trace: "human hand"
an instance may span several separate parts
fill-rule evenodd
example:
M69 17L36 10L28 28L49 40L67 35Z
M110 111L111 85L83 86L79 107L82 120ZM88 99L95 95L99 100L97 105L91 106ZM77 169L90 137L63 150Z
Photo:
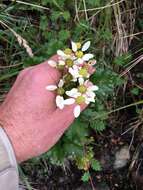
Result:
M51 148L58 140L74 120L73 109L74 105L65 106L63 110L57 109L55 102L55 93L45 90L45 86L52 84L57 84L60 78L60 74L58 70L49 66L47 61L43 63L36 66L25 69L19 74L15 83L8 94L6 99L0 107L0 120L6 132L10 139L16 154L17 161L20 162L24 161L35 156L37 156L45 152ZM53 56L52 59L56 61L58 58L58 56ZM82 105L82 110L87 106Z

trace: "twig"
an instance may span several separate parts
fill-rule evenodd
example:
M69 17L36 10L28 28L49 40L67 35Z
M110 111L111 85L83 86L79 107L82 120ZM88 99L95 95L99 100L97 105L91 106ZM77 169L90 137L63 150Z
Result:
M100 119L102 117L108 116L108 115L121 110L135 106L142 104L143 104L143 100L141 100L139 101L128 105L122 106L124 107L120 107L116 109L115 109L103 114L97 116L93 118L93 120Z
M143 60L143 55L142 55L138 57L134 63L130 66L123 72L120 74L120 78L121 77L123 76L127 73L134 67Z
M3 69L15 67L22 65L24 63L20 63L18 64L11 65L5 66L0 66L0 69Z
M99 7L88 9L86 10L87 12L90 11L99 10L103 9L114 6L123 2L124 1L126 0L122 0L113 4L109 4L105 6L101 7ZM80 11L78 12L85 12L85 10L78 10Z
M17 0L11 0L12 2L21 4L35 7L42 9L49 10L49 8L42 6L30 3Z
M139 32L134 34L131 34L126 36L122 36L119 38L126 38L133 37L139 35L143 33L143 31Z
M93 182L91 175L89 177L92 188L92 190L96 190L94 185Z
M85 11L84 10L85 13L86 21L88 21L88 17L87 12L85 0L83 0L84 9Z

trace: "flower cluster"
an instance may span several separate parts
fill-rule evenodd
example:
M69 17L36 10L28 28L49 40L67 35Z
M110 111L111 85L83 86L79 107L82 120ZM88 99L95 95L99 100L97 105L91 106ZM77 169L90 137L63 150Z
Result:
M95 95L94 91L98 90L98 86L92 84L89 79L90 76L93 72L93 65L97 62L93 59L94 55L90 53L86 53L86 52L89 48L91 43L90 41L85 42L83 45L80 43L76 43L72 41L71 44L71 48L68 48L62 51L63 50L59 50L57 51L58 57L58 61L50 60L48 62L49 65L56 68L61 72L62 76L58 84L57 85L53 85L53 84L47 86L46 89L50 91L56 91L56 104L58 108L62 109L67 105L69 105L74 104L75 106L73 112L75 117L79 117L81 110L81 105L84 104L88 104L91 102L95 102Z

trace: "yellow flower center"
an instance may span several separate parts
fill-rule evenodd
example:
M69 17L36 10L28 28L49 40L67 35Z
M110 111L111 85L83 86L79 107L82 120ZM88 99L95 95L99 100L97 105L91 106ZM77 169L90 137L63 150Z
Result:
M73 65L73 60L69 59L65 59L67 60L65 62L68 67L72 67Z
M85 93L87 89L86 86L82 85L81 84L78 88L78 91L81 93Z
M70 55L72 54L72 50L70 48L66 48L64 51L65 54Z
M82 43L78 42L75 44L77 45L77 49L80 49L81 48L81 44Z
M86 68L82 68L79 70L79 74L83 76L85 79L88 75L88 72Z
M74 54L78 57L76 58L82 58L83 56L83 52L82 51L78 51Z
M57 94L59 95L63 95L65 91L62 87L57 89Z
M76 98L76 102L77 104L81 104L85 102L85 98L82 96L80 96Z

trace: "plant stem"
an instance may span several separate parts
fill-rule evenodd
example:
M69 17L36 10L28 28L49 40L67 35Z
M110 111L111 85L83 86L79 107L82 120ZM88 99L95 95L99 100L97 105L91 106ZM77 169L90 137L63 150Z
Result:
M19 0L11 0L12 2L21 4L35 7L42 9L49 10L49 8L42 6L30 3L21 1Z
M128 105L126 105L122 107L120 107L114 110L112 110L104 114L100 115L97 116L92 119L94 120L98 119L104 116L106 116L110 114L124 109L134 106L138 105L143 104L143 100L140 100L140 101L133 103L132 103Z

